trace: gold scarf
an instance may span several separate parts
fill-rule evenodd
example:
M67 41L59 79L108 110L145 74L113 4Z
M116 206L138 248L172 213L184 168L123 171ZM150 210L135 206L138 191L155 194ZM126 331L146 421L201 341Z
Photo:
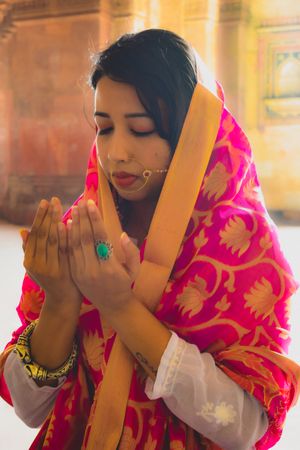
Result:
M198 83L195 88L175 153L171 162L149 230L143 262L133 290L134 295L138 298L152 311L156 309L167 283L174 264L196 201L211 154L219 127L222 109L222 102L206 88L202 84ZM96 393L92 408L93 416L89 432L87 450L116 450L122 433L133 369L134 358L117 336L112 349L101 386ZM122 261L122 253L119 240L122 230L108 182L100 166L98 165L99 186L98 191L99 208L107 231L109 239L112 243L117 257Z

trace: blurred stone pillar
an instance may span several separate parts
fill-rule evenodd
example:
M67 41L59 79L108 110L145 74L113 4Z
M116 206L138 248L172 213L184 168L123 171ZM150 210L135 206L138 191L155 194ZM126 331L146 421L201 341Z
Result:
M177 0L176 3L172 0L160 0L159 19L159 27L165 29L172 31L182 36L183 36L184 32L184 0Z
M184 0L183 21L183 33L186 40L193 45L209 68L214 74L216 67L216 34L218 15L218 0Z
M7 193L8 187L8 179L10 168L10 131L13 127L12 116L13 101L9 68L9 63L11 52L11 47L12 37L14 29L11 14L11 6L6 1L1 1L0 4L0 80L1 78L0 87L0 211Z
M97 51L102 50L108 46L110 42L112 33L112 0L99 0L99 12L98 16L99 24L99 39L97 45L98 46L92 50Z
M249 116L247 117L246 105L247 101L252 102L256 100L252 94L255 89L256 55L257 57L256 40L254 32L255 25L251 17L250 0L240 0L236 1L228 0L220 0L219 9L219 20L217 44L217 77L224 86L226 104L243 125L253 125L254 118L251 115L255 108L248 108Z
M113 18L112 29L112 40L116 39L120 36L125 33L137 32L147 28L157 26L158 22L159 6L159 0L112 0L112 14Z

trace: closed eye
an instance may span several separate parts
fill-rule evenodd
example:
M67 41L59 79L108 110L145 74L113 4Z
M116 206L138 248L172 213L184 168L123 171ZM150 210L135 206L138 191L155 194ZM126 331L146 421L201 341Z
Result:
M97 134L100 135L104 135L109 133L113 128L114 127L107 127L109 128L99 129Z
M131 128L131 133L136 136L141 137L147 136L153 134L155 131L155 129L149 131L139 132L141 131L136 131L132 129ZM110 133L113 129L113 127L106 127L108 128L100 129L97 134L100 135L105 135Z
M136 130L131 130L132 134L135 134L133 135L141 137L150 135L154 133L156 131L154 130L146 131L142 132L134 131Z

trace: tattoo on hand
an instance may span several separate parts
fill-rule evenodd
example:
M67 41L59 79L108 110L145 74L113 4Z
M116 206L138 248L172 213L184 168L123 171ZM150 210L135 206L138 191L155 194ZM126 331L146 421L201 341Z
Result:
M157 370L152 367L148 362L146 358L144 358L142 354L138 352L135 355L138 361L144 365L148 368L149 368L152 373L156 375L157 374Z

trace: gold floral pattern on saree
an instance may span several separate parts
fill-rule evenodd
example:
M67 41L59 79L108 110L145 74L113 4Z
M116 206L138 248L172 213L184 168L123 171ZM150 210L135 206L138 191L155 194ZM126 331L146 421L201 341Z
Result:
M258 356L251 352L251 348L246 346L244 347L233 347L232 349L221 351L217 358L226 360L226 365L234 366L236 362L243 364L245 368L249 368L255 375L248 373L246 377L239 374L229 367L218 364L224 372L240 385L240 386L251 394L253 395L258 386L262 390L263 402L268 409L272 401L279 393L279 387L276 378L276 373L266 367L265 364L267 362L265 358ZM259 380L257 377L257 372L259 375Z
M269 232L268 234L267 232L260 240L259 243L260 247L265 250L271 249L273 244L272 243Z
M153 438L152 437L150 432L147 439L147 440L144 447L144 450L156 450L157 446L157 440Z
M137 443L140 443L143 433L144 429L149 427L153 427L156 422L156 418L153 418L153 414L155 406L156 401L148 401L150 400L144 402L140 401L136 401L129 399L128 402L128 406L134 415L136 424L134 430L130 427L124 426L119 446L119 450L136 450ZM145 424L144 417L145 412L150 419ZM149 446L151 443L151 438L149 441ZM150 429L149 434L151 435Z
M243 193L245 198L249 201L252 202L256 202L260 201L262 196L260 188L257 185L257 183L254 177L251 177L250 179L245 185L243 189Z
M203 306L204 302L208 297L210 295L207 290L207 284L205 280L197 275L194 281L189 282L180 295L178 295L175 304L179 306L179 310L181 315L188 314L188 319L194 316L200 312Z
M136 440L133 436L133 431L131 427L127 426L126 425L123 429L123 431L120 443L118 449L121 450L135 450L136 448Z
M239 257L247 251L250 245L251 241L252 232L248 230L245 223L243 219L236 215L229 219L225 226L223 230L219 232L221 239L220 244L225 244L227 249L231 249L231 252L234 253L238 252Z
M213 197L217 200L223 195L226 189L228 180L231 178L231 174L228 173L225 166L220 162L218 162L207 177L205 177L204 182L204 189L203 194L210 199Z
M205 235L205 231L206 230L202 229L199 234L195 237L194 242L194 246L197 250L199 252L201 248L205 246L207 244L208 240L208 239Z
M91 367L96 371L100 370L102 363L104 348L104 339L100 337L98 333L90 331L90 332L86 331L83 335L83 345L85 349L87 360Z
M230 133L234 130L235 124L233 118L229 113L223 120L222 122L222 126L224 131L224 137L227 139Z
M51 443L52 435L53 437L54 428L54 424L56 420L55 414L53 412L50 419L50 422L48 426L46 436L43 445L44 448L50 447Z
M260 281L256 281L252 287L250 288L250 292L246 293L244 297L246 301L245 306L251 310L251 312L255 314L255 319L262 315L264 319L271 314L274 309L274 305L278 299L276 295L274 295L272 285L265 277L261 277Z
M223 312L227 311L228 310L230 306L230 301L229 303L228 296L226 295L224 295L220 301L219 301L215 304L215 308Z
M170 443L170 450L185 450L185 447L183 443L181 442L183 441L177 440L172 440Z

